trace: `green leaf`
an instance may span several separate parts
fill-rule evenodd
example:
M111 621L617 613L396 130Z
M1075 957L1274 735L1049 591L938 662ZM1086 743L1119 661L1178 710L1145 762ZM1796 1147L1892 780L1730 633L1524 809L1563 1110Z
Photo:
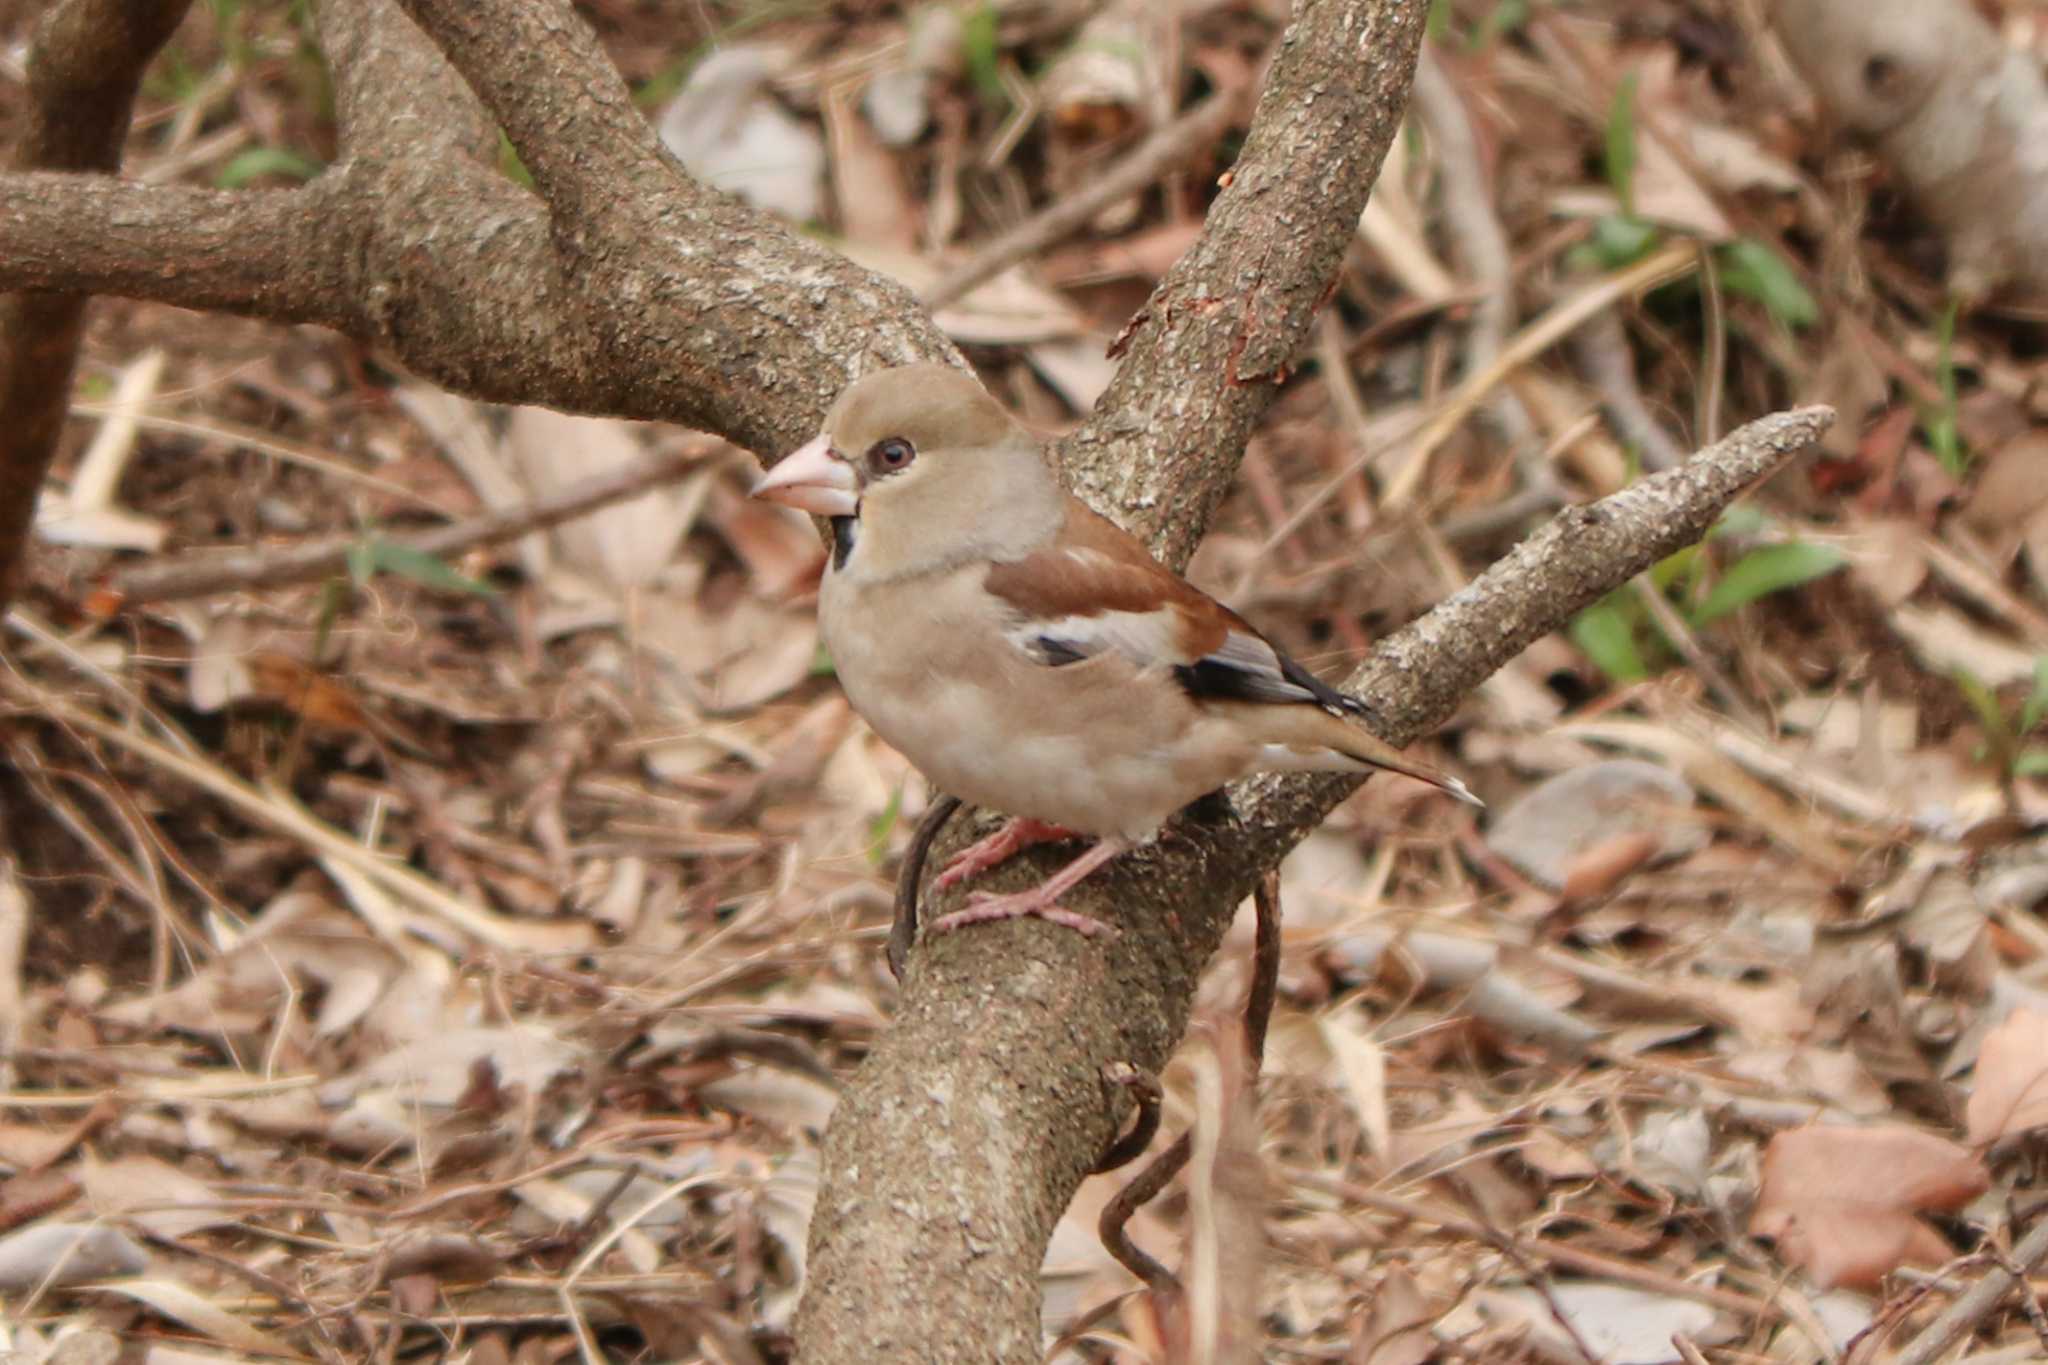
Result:
M1758 300L1774 320L1791 330L1811 326L1819 320L1819 307L1786 259L1770 246L1745 237L1718 249L1722 284L1730 292Z
M2002 770L2016 772L2018 760L2016 738L1993 690L1965 669L1956 669L1953 680L1975 713L1985 734L1988 754Z
M321 164L296 152L280 147L260 146L245 149L230 159L216 177L217 187L225 189L240 188L257 179L267 176L279 176L302 181L312 179L322 171Z
M1660 561L1649 570L1651 581L1657 588L1668 592L1676 588L1682 590L1694 581L1703 571L1704 556L1696 543L1677 551Z
M2048 714L2048 654L2037 656L2035 667L2033 687L2022 709L2018 731L2022 734L2028 733L2037 727Z
M347 566L350 579L358 587L366 585L375 574L376 564L373 541L366 538L350 545L347 552Z
M903 789L900 785L892 794L889 803L870 824L868 831L869 844L866 855L871 867L880 867L886 855L888 838L901 817Z
M1621 204L1623 215L1632 219L1635 215L1634 180L1636 165L1636 115L1637 73L1629 72L1620 81L1611 100L1605 135L1605 165L1607 177Z
M1635 642L1633 622L1611 599L1582 610L1572 621L1569 631L1572 640L1611 681L1624 684L1640 681L1648 677L1649 671Z
M1804 584L1834 571L1843 565L1846 557L1833 547L1797 541L1754 549L1731 564L1694 614L1694 624L1705 625L1769 594Z
M999 72L998 16L995 4L984 1L965 16L962 31L963 57L972 82L984 99L995 105L1008 105L1008 95Z
M1529 0L1500 0L1474 31L1469 47L1474 53L1488 50L1504 35L1519 29L1526 23L1530 12Z
M1939 321L1937 329L1938 350L1937 379L1942 397L1938 406L1922 412L1922 427L1930 448L1940 464L1952 477L1961 478L1967 469L1970 455L1961 438L1958 417L1959 398L1953 355L1953 341L1960 305L1960 298L1951 298Z
M1660 242L1661 234L1655 226L1634 218L1616 214L1596 220L1591 238L1568 253L1568 265L1583 271L1604 272L1623 268L1644 258Z
M529 190L535 189L533 177L507 135L499 129L499 170L509 179Z
M1769 520L1762 510L1750 502L1739 502L1726 508L1708 534L1710 539L1724 536L1755 537L1761 534L1768 528Z
M373 537L357 543L350 551L351 574L362 584L373 573L382 572L409 579L430 588L489 597L497 595L497 590L489 584L460 574L437 557L401 543Z
M2033 747L2021 752L2015 759L2012 765L2012 771L2015 776L2032 778L2048 775L2048 749Z

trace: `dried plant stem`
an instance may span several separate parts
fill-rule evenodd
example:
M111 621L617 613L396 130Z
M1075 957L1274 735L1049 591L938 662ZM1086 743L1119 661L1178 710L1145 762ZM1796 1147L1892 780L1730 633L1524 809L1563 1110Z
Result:
M2034 1291L2013 1273L2014 1269L2027 1275L2048 1259L2048 1218L2042 1218L2014 1248L2010 1260L2013 1269L1997 1265L1916 1336L1896 1358L1893 1365L1932 1365L1959 1339L1977 1327L2018 1284L2028 1295Z
M1099 1236L1109 1253L1158 1295L1177 1295L1182 1291L1177 1277L1128 1238L1127 1224L1138 1209L1155 1197L1192 1157L1193 1133L1184 1134L1103 1206L1098 1223ZM1255 1085L1262 1066L1264 1045L1277 993L1281 951L1281 918L1278 871L1268 871L1254 890L1255 930L1252 977L1244 1010L1243 1033L1250 1081ZM1157 1129L1158 1084L1151 1081L1150 1128ZM1143 1147L1128 1138L1111 1152L1118 1155L1128 1146ZM1113 1169L1119 1163L1106 1157L1097 1170ZM1142 1119L1132 1136L1148 1129Z
M297 839L323 856L368 878L387 893L496 947L535 948L535 934L547 934L547 926L519 924L455 895L414 870L361 845L303 809L283 793L261 789L209 761L190 755L120 724L16 673L0 676L0 687L30 709L89 733L222 800L250 819ZM586 926L562 926L560 947L569 951L588 938Z
M136 566L115 575L111 586L125 604L169 601L221 592L277 587L316 580L344 572L350 551L364 539L354 534L280 548L248 548ZM424 532L385 535L383 539L419 553L444 557L548 528L643 493L678 477L698 461L700 452L674 451L642 459L607 473L580 480L547 497Z
M1704 1286L1637 1264L1545 1238L1512 1238L1484 1224L1423 1202L1318 1174L1297 1171L1291 1178L1300 1184L1403 1219L1436 1226L1451 1236L1495 1246L1511 1246L1520 1256L1648 1292L1691 1300L1748 1319L1776 1319L1781 1313L1771 1302L1731 1291Z
M921 303L937 312L1011 265L1075 232L1109 206L1144 189L1218 138L1229 124L1239 102L1225 93L1214 93L1172 122L1150 134L1100 177L1055 201L978 249L974 256L936 281L922 294Z

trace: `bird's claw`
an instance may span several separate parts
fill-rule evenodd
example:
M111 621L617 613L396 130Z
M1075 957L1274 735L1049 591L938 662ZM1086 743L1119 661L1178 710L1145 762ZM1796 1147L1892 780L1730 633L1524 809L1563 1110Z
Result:
M1087 937L1113 937L1118 932L1114 927L1092 917L1068 910L1028 892L1004 895L977 893L966 908L942 916L932 921L927 932L933 934L950 932L968 925L1028 917L1035 917L1069 928Z
M946 862L934 884L934 891L943 891L970 879L1003 863L1024 849L1040 843L1055 842L1076 837L1073 832L1063 827L1025 818L1013 818L1006 821L998 830L968 846Z

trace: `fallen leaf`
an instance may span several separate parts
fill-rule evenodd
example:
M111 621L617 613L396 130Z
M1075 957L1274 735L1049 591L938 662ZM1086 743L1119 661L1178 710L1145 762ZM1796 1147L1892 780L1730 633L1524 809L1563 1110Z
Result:
M0 1239L0 1291L27 1290L41 1284L68 1284L115 1275L140 1273L149 1263L145 1250L119 1229L102 1224L48 1223L27 1227Z
M1703 825L1682 818L1697 800L1689 783L1667 768L1639 759L1612 759L1565 771L1531 788L1502 811L1486 834L1487 845L1532 879L1555 890L1564 886L1582 859L1626 836L1646 831L1658 836L1652 858L1666 859L1694 851L1705 844L1709 835ZM1640 850L1624 847L1633 859L1646 860Z
M1968 1134L1972 1144L1981 1145L2048 1124L2048 1015L2024 1008L2014 1011L1984 1038L1976 1066L1975 1083L1966 1108Z
M660 139L697 179L798 223L819 218L826 153L818 128L789 114L775 99L769 83L783 63L782 53L766 46L734 43L717 48L694 67L686 84L656 121Z
M1752 1235L1775 1240L1780 1259L1804 1269L1819 1287L1872 1286L1902 1264L1939 1264L1952 1254L1947 1242L1917 1216L1922 1212L1959 1209L1989 1186L1989 1177L1981 1161L1966 1149L1947 1140L1896 1124L1863 1128L1829 1125L1808 1125L1775 1135L1765 1153L1758 1199L1749 1224Z

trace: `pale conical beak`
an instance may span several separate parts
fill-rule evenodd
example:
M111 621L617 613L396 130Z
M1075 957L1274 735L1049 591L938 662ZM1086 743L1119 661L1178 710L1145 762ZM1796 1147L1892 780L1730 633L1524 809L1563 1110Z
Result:
M853 468L833 451L828 436L821 435L780 460L754 485L751 495L825 517L855 516L858 506L858 484Z

